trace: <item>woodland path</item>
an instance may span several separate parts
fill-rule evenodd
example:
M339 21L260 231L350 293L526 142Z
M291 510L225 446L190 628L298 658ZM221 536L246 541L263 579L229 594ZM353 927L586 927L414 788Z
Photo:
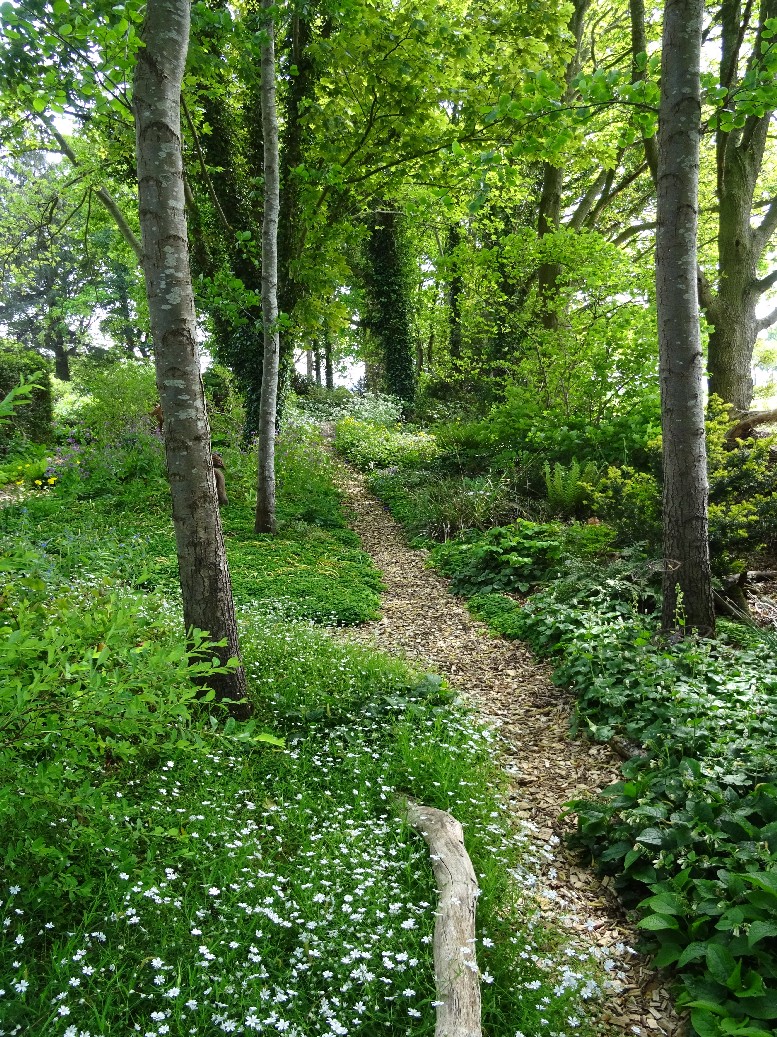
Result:
M576 796L592 794L620 778L619 759L607 746L571 740L568 734L571 698L551 683L548 668L536 660L525 645L500 638L471 616L462 602L449 593L447 581L426 568L426 552L407 547L399 527L368 489L363 476L338 462L338 478L353 529L382 573L385 585L381 620L342 632L350 640L403 656L445 676L461 697L498 731L503 760L511 784L510 803L515 816L535 827L540 853L547 861L539 900L555 924L580 937L584 943L598 945L615 964L601 1017L602 1033L647 1037L653 1034L679 1035L687 1032L687 1024L674 1012L670 995L657 974L633 948L638 938L608 886L566 852L560 838L574 823L558 819L565 803Z

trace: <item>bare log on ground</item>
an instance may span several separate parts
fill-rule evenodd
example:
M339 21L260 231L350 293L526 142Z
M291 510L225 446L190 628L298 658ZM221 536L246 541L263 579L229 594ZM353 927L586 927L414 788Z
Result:
M481 1004L479 971L476 963L475 934L476 904L479 890L473 866L465 848L461 824L446 812L410 801L406 802L408 823L421 834L429 847L433 869L440 896L436 918L433 944L437 1005L435 1037L481 1037Z
M726 435L726 441L730 446L734 446L737 440L745 439L755 427L765 424L777 424L777 410L766 410L768 411L752 412L744 415L740 414L736 422Z

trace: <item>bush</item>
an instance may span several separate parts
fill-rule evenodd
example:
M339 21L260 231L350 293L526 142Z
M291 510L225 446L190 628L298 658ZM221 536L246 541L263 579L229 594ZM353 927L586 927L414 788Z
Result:
M0 456L7 454L15 438L22 437L41 444L50 442L53 436L52 423L52 392L48 364L39 354L6 340L0 340L0 400L4 397L22 380L28 380L33 377L38 387L30 394L29 401L14 410L7 423L0 425Z
M661 542L661 490L657 481L652 475L626 467L620 468L609 466L591 491L589 498L591 512L603 519L617 531L617 541L621 544L645 543L650 550L657 550Z
M676 644L664 642L657 634L658 620L638 614L626 593L612 598L609 573L602 574L595 587L593 575L572 594L563 580L538 593L520 612L519 631L537 651L555 658L554 681L572 688L577 697L577 725L601 741L624 734L636 753L624 766L624 780L604 790L600 798L572 803L580 827L574 841L607 873L615 875L617 886L643 914L639 925L657 951L656 964L679 970L685 989L680 1002L689 1005L697 1034L771 1034L777 1014L777 958L773 938L777 933L777 740L772 718L777 699L773 637L723 624L718 642L686 640ZM480 611L499 617L499 608L485 599Z
M398 426L393 428L347 416L336 424L335 447L346 459L362 470L388 468L393 466L408 467L418 466L432 459L437 453L436 441L432 435L423 431L410 431Z
M83 358L74 365L73 386L81 394L71 403L72 409L60 416L65 435L72 435L80 442L97 440L103 443L117 442L124 436L143 431L151 433L157 423L148 414L158 400L153 362L124 359L114 361L108 366Z
M604 525L565 526L561 523L536 523L524 520L518 520L510 526L493 528L482 534L467 534L434 548L431 553L432 562L450 579L453 592L467 596L501 591L526 593L531 587L546 581L559 571L563 559L570 557L589 557L606 552L614 536L613 531Z

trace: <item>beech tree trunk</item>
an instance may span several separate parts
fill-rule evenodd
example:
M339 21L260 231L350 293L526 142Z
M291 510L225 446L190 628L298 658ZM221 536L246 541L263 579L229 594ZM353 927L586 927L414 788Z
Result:
M543 172L543 181L538 214L537 231L540 238L559 229L560 224L564 168L546 161ZM550 331L556 331L559 323L558 311L553 304L556 285L562 271L560 264L553 262L543 262L538 269L538 297L540 301L540 317L543 327ZM572 82L580 69L582 41L585 15L590 5L590 0L574 0L573 9L569 24L569 30L574 40L574 52L566 67L565 78L566 87L565 99L571 101L573 94Z
M262 0L262 8L266 15L264 29L266 37L261 50L261 89L264 154L264 209L262 233L262 305L264 348L260 411L258 480L255 531L259 533L276 533L275 443L279 370L278 287L279 154L277 114L275 96L275 68L274 23L271 16L273 0Z
M763 169L767 140L774 112L773 106L759 114L750 114L732 128L717 127L716 136L717 197L719 206L717 292L713 292L702 275L700 279L700 299L711 327L708 359L709 391L741 411L749 410L753 396L752 357L758 334L776 322L777 310L759 319L755 311L765 291L777 284L777 271L759 278L759 266L766 255L777 224L777 195L766 179L759 191L759 178ZM767 21L777 17L777 0L761 0L761 4L743 4L738 0L721 0L719 17L721 38L720 82L729 92L726 108L736 107L744 76L758 76L764 50L771 44L763 37ZM755 195L762 195L768 204L759 210L757 225L752 222ZM743 46L751 48L747 60L743 61Z
M658 152L656 273L663 445L663 541L664 565L662 621L665 629L697 630L709 635L715 631L708 539L707 496L702 349L700 335L697 288L697 225L700 121L700 51L704 0L665 0Z
M239 656L238 635L212 465L210 437L199 365L194 304L189 264L181 150L180 93L188 46L190 10L189 0L148 0L142 36L145 46L139 50L134 79L134 102L139 202L143 263L154 346L157 384L164 416L166 462L171 491L186 632L195 627L208 632L213 640L227 642L217 653L222 662ZM220 699L245 700L246 676L242 667L208 681ZM251 710L245 701L232 706L232 713L245 718Z

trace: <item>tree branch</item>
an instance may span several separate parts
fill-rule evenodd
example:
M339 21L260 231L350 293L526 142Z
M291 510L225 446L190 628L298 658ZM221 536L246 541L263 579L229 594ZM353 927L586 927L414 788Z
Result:
M130 226L118 204L109 192L103 187L98 187L94 190L103 205L113 218L122 236L134 253L139 263L143 262L143 248L141 242ZM73 166L78 168L81 164L74 152L64 137L47 117L38 112L37 116L58 144L60 152L67 157Z
M777 229L777 196L768 201L768 206L761 222L753 231L754 242L758 253L762 253L771 237Z
M756 328L757 332L763 331L772 326L777 320L777 306L772 311L756 321Z
M634 225L626 229L616 236L611 242L617 246L623 244L631 238L642 232L657 229L657 223L653 221Z
M197 132L183 94L181 94L181 104L189 130L192 136L201 169L211 198L219 218L226 230L232 232L233 230L224 212L217 195L212 180L210 176Z

